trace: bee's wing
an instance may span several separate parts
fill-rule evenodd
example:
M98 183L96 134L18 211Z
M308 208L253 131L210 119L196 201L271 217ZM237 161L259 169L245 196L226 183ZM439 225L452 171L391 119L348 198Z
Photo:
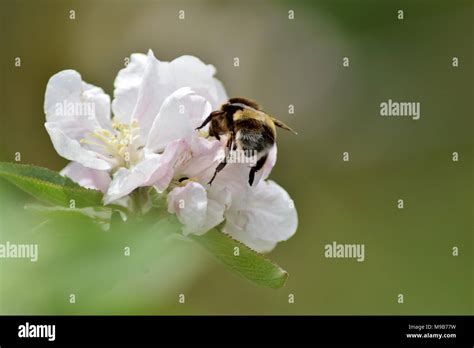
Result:
M272 121L273 121L275 125L283 129L290 131L295 134L299 134L287 125L281 121L276 119L272 117Z

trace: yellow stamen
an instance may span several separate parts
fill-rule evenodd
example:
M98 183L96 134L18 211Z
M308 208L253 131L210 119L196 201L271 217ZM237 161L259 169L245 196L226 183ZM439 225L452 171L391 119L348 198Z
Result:
M95 132L88 134L86 138L80 139L80 144L87 144L94 147L98 147L103 152L110 158L115 158L118 162L117 166L125 165L127 167L141 157L141 151L144 147L139 143L140 133L138 122L134 119L128 124L121 123L113 119L112 125L114 132L105 129L101 129Z

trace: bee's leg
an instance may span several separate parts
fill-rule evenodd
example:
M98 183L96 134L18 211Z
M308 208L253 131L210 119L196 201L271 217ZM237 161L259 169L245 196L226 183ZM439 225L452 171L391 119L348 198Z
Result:
M196 130L200 130L201 129L205 126L211 121L213 117L212 112L204 121L201 125L202 126L197 127Z
M275 125L283 129L290 131L295 134L299 134L298 133L281 121L274 118L272 118L273 121Z
M259 159L254 167L251 167L249 175L249 179L248 182L251 187L254 181L255 173L259 171L263 166L267 158L267 156L264 156Z
M226 158L223 158L225 159L221 162L219 164L216 168L216 169L211 179L208 183L208 185L211 185L217 174L219 172L225 167L227 163Z
M196 128L196 130L200 130L201 129L205 126L211 121L213 117L224 114L223 113L223 111L214 111L210 113L210 114L198 128Z
M218 173L226 166L227 162L227 154L226 156L221 163L220 162L215 171L211 179L208 183L208 185L211 185L217 174ZM228 150L232 148L233 140L234 140L234 136L233 132L230 132L229 138L226 146Z

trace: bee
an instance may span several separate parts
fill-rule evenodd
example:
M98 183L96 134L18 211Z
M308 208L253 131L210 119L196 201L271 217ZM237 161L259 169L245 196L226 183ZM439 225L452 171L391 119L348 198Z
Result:
M200 130L209 123L209 136L212 136L219 140L221 136L228 135L226 148L228 152L232 150L241 150L247 157L256 154L256 164L250 168L248 183L252 186L255 175L263 166L268 156L269 151L275 143L276 137L276 126L297 134L294 130L282 122L274 118L260 108L257 103L248 99L240 97L230 99L220 107L220 109L212 112L196 130ZM218 164L213 176L208 184L211 185L217 174L228 164L227 154L223 161Z

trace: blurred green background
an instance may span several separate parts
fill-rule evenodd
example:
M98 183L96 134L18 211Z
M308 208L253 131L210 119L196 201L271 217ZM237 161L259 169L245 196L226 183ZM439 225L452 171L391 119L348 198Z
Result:
M104 232L85 221L58 220L46 222L22 208L32 200L4 181L0 181L0 242L39 243L39 261L0 259L0 314L473 314L473 58L473 1L103 1L1 1L0 6L1 75L0 132L0 160L13 162L15 153L20 151L22 162L59 170L68 163L56 154L44 127L43 101L46 84L51 75L68 67L79 71L85 81L101 87L112 96L114 78L129 54L153 49L158 60L170 60L183 54L192 54L215 66L230 96L247 96L260 102L264 108L296 129L298 136L280 132L278 161L271 177L289 191L299 212L299 230L290 241L279 244L270 256L291 274L284 289L264 289L234 275L193 242L137 231L115 234ZM388 100L421 102L421 119L379 117L379 104ZM332 242L365 244L365 263L349 259L325 259L324 245ZM131 246L132 256L123 257L123 246ZM342 57L350 58L350 68L342 67ZM342 152L350 152L350 162L342 162ZM402 211L395 204L400 197L406 202ZM178 304L179 293L186 294L186 304ZM459 246L460 256L452 257L452 247ZM397 294L404 293L405 303L397 304ZM68 304L70 293L76 294L76 304ZM452 57L459 57L459 68L452 67ZM178 10L185 10L185 20L178 20ZM288 20L288 10L295 10L295 20ZM452 152L459 152L459 162L452 162ZM233 67L234 56L240 58L240 68ZM398 9L404 10L404 20L397 20ZM288 304L288 294L295 295L295 304ZM15 57L21 57L21 67L14 67ZM75 20L69 20L69 10L75 10ZM294 104L295 114L288 114L289 105Z

